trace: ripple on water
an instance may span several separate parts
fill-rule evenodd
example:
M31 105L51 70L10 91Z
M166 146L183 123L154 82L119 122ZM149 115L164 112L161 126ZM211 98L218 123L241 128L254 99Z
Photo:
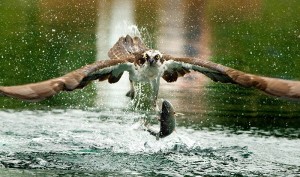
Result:
M133 176L137 175L150 176L163 175L167 176L184 175L191 175L224 176L235 175L239 176L264 175L268 176L289 174L293 175L299 174L300 154L300 139L291 139L272 136L260 136L241 131L237 133L224 130L196 130L178 126L176 132L166 138L156 141L154 136L151 136L140 128L141 122L137 121L142 117L147 116L142 113L135 113L118 110L113 111L109 110L104 111L90 110L71 110L41 111L0 112L1 118L1 124L5 125L0 131L0 164L7 168L25 169L28 173L45 174L65 174L83 176L96 174L109 175L124 175L129 174ZM1 169L0 174L15 173L15 171Z

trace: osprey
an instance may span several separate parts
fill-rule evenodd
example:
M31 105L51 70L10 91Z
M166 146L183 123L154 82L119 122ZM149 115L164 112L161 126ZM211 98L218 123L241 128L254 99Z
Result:
M7 96L29 101L40 101L49 98L62 91L71 91L85 87L92 81L97 80L102 81L106 80L110 83L118 82L122 75L126 70L129 74L129 78L131 83L131 89L126 95L134 99L136 94L134 86L134 82L146 82L150 83L153 90L151 98L155 106L159 89L160 77L168 82L172 82L176 81L178 77L183 76L191 71L200 72L214 81L218 82L236 84L245 87L250 87L258 89L270 95L283 98L294 99L300 99L300 81L294 81L260 76L247 73L209 61L194 58L174 57L170 55L161 53L160 51L151 49L145 46L140 38L127 35L118 39L117 43L108 51L109 60L98 61L66 74L60 77L40 82L14 86L0 86L0 95Z

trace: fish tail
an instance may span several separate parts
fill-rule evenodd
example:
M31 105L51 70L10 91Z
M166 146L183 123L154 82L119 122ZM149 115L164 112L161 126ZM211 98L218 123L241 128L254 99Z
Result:
M154 136L158 136L158 133L150 129L147 129L147 130L150 134Z
M148 132L152 135L156 137L156 140L159 140L159 138L162 138L160 133L158 131L158 133L150 129L147 129Z

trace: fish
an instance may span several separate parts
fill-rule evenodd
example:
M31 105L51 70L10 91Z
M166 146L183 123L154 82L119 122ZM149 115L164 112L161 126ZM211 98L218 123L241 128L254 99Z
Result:
M158 141L160 139L158 138L163 138L168 136L175 131L176 124L175 113L174 108L170 102L166 100L165 99L162 103L162 109L161 109L159 121L160 121L160 128L159 132L157 132L149 128L147 130L151 135L155 136Z

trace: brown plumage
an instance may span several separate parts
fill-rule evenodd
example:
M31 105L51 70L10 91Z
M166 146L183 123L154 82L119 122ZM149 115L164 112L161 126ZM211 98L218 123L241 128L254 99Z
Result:
M40 101L50 97L62 91L70 91L84 87L94 80L102 81L106 80L110 83L115 83L120 79L124 71L128 71L130 76L130 81L146 81L151 82L155 91L153 99L157 99L158 88L157 83L152 82L154 77L159 79L161 77L168 82L174 82L179 77L183 76L193 70L202 73L214 81L218 82L236 84L245 87L250 87L258 89L270 95L283 98L296 99L300 100L300 81L294 81L260 76L246 73L209 61L193 58L176 58L166 54L162 54L158 51L147 48L139 37L131 38L128 34L126 37L121 37L116 44L112 47L108 53L110 60L97 61L94 63L71 72L63 76L45 81L17 86L0 86L0 95L7 96L30 101ZM153 69L157 69L157 73L154 72Z

